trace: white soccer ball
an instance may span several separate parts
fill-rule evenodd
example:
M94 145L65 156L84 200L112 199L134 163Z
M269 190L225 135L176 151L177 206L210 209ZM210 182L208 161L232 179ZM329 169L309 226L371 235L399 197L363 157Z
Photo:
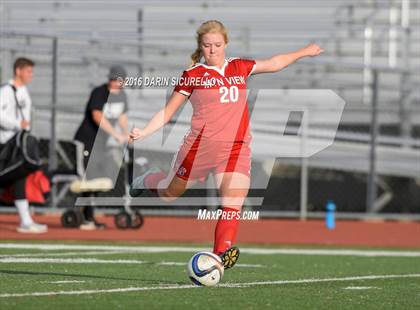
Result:
M224 272L224 268L220 257L213 253L202 251L204 252L199 252L193 255L188 264L187 268L189 277L194 284L198 285L209 286L213 286L219 283L223 276Z

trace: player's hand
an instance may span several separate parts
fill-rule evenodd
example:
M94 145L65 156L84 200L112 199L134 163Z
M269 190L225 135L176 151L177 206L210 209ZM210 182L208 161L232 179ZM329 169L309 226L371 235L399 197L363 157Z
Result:
M312 57L317 56L324 52L324 49L323 49L319 46L316 44L310 44L304 48L305 54L308 56Z
M141 129L137 128L133 128L130 133L129 136L129 143L133 143L136 140L140 140L145 138L145 134L144 133Z
M20 127L23 129L28 129L30 125L30 123L26 120L22 120L20 124Z

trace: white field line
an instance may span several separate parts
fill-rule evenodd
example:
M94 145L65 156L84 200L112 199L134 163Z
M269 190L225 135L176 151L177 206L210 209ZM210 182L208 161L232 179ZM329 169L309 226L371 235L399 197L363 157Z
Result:
M218 285L218 287L235 288L245 288L257 286L272 285L302 284L313 283L331 282L352 281L387 279L416 278L420 278L420 274L402 274L398 275L381 275L359 276L336 278L312 279L290 280L267 281L259 282L231 283L223 283ZM161 285L163 286L141 287L137 287L117 288L111 289L89 290L61 291L38 292L24 293L10 293L0 294L0 298L21 297L47 296L62 295L80 295L87 294L110 293L135 292L139 291L162 290L171 290L182 289L199 288L199 286L191 285Z
M57 257L68 256L91 255L107 255L114 254L112 255L130 254L134 254L137 252L129 251L118 251L112 250L114 251L105 251L75 252L53 253L24 253L4 255L0 255L0 264L2 258L10 259L20 257L30 258L37 257ZM266 266L259 264L243 264L239 263L235 266L240 267L260 268ZM182 262L161 262L157 264L164 265L168 265L179 266L186 264Z
M105 260L93 258L25 258L10 257L6 258L1 258L0 263L32 263L65 264L91 264L89 263L100 264L144 264L148 262L139 260L124 260L120 259L116 260Z
M121 252L114 250L110 251L83 251L73 252L45 253L30 253L8 254L4 254L0 255L0 258L21 257L53 257L68 256L89 255L102 255L119 254L123 254L134 253L131 251L125 251Z
M350 287L346 287L342 289L349 290L362 290L375 289L379 289L378 287L370 286L348 286Z
M139 260L116 259L112 259L107 260L92 258L48 258L26 257L22 257L8 256L10 257L0 258L0 263L16 263L37 264L41 263L56 264L92 264L90 263L99 264L149 264L161 266L186 266L186 262L164 262L166 261L158 262L151 262ZM265 266L258 264L237 264L236 267L255 268L260 268Z
M148 253L183 252L192 253L202 251L204 248L170 246L123 246L79 245L57 244L28 244L0 243L0 249L35 249L47 251L50 250L60 250L113 251L124 251L138 253ZM278 248L268 249L241 247L241 253L264 255L286 254L293 255L315 255L338 256L351 256L374 257L420 257L420 251L394 250L396 251L374 250L326 249L300 249L286 248L282 249Z
M358 276L354 276L339 278L310 279L296 280L287 280L271 281L253 282L245 283L229 284L230 283L223 284L218 285L224 287L242 287L264 285L274 285L291 284L314 283L327 282L350 281L370 280L385 279L410 278L420 278L420 274L401 274L399 275L380 275Z
M44 283L55 284L59 284L76 283L85 283L85 281L75 280L63 280L59 281L51 281L41 282Z
M158 262L160 263L155 263L155 264L163 266L186 266L186 263L182 262ZM249 268L262 268L266 266L259 264L244 264L238 263L234 266L236 267Z
M257 268L261 268L266 267L265 265L257 264L244 264L238 263L234 266L241 267Z

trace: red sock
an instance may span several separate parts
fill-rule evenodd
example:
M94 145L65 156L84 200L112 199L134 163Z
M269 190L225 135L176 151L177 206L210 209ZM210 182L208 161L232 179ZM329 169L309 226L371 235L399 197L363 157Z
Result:
M216 226L215 233L215 240L214 244L213 253L219 255L232 246L236 240L236 236L238 231L240 211L232 208L225 207L221 209L223 210L222 214L219 218Z
M159 182L166 178L166 174L165 174L162 172L159 172L155 173L149 174L145 177L144 181L145 187L151 191L155 193L157 193L157 190Z

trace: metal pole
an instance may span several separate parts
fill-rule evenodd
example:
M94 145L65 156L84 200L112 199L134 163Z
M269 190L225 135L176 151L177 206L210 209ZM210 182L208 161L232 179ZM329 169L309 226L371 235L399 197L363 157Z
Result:
M300 220L306 220L307 216L308 186L308 159L306 155L306 147L308 135L308 110L303 111L302 122L301 146L301 173L300 196Z
M138 76L143 76L144 72L144 52L143 48L144 42L144 24L143 20L144 20L143 14L143 10L141 9L137 12L138 25L139 45L138 49L139 63L137 67L138 69ZM138 92L140 98L144 95L142 90ZM141 85L140 89L144 88Z
M52 95L51 118L51 133L49 145L49 170L52 171L57 169L56 143L56 115L57 93L57 59L58 41L55 36L52 43ZM54 209L56 206L56 201L55 197L56 189L53 183L51 205Z
M403 30L402 33L402 54L403 66L406 70L409 68L410 64L410 42L411 44L410 35L410 0L403 0L402 2L401 15L401 25Z
M0 82L1 84L7 81L10 74L12 72L12 68L11 64L13 63L12 52L7 50L8 49L2 49L0 52L0 63L1 71ZM0 22L0 28L5 28L6 30L9 26L10 7L7 7L2 1L0 4L0 12L2 19ZM6 38L5 41L1 41L5 43L6 43Z
M371 86L372 90L372 96L371 129L370 152L370 166L368 178L367 191L367 209L368 213L373 212L374 208L375 201L377 196L377 189L375 184L376 174L376 156L377 138L379 131L379 126L377 117L378 109L378 72L375 68L372 71L372 76L373 78Z
M397 52L398 54L397 48L398 32L396 26L397 26L398 14L398 9L395 7L391 7L389 13L389 29L388 58L388 65L391 67L395 67L397 64Z
M250 35L251 37L250 31L251 33L249 26L248 28L247 26L242 29L244 48L248 54L250 50L250 41L251 43Z
M347 29L349 37L354 37L355 35L353 28L354 24L354 4L353 6L352 4L348 6L347 17L348 22Z
M400 134L404 141L408 141L411 135L411 127L410 106L410 87L408 86L410 83L410 75L406 72L401 75L400 86L400 100L399 104L400 110ZM409 28L410 20L410 0L403 0L402 3L401 13L402 39L402 45L401 49L402 55L402 64L404 69L408 70L410 66L410 26ZM408 143L403 143L403 146L408 147Z
M370 24L365 28L364 33L364 66L368 67L372 65L372 44L373 30L371 25ZM366 68L365 68L363 74L364 87L363 88L363 104L368 104L371 97L372 96L371 92L370 85L372 82L372 73L370 69Z

